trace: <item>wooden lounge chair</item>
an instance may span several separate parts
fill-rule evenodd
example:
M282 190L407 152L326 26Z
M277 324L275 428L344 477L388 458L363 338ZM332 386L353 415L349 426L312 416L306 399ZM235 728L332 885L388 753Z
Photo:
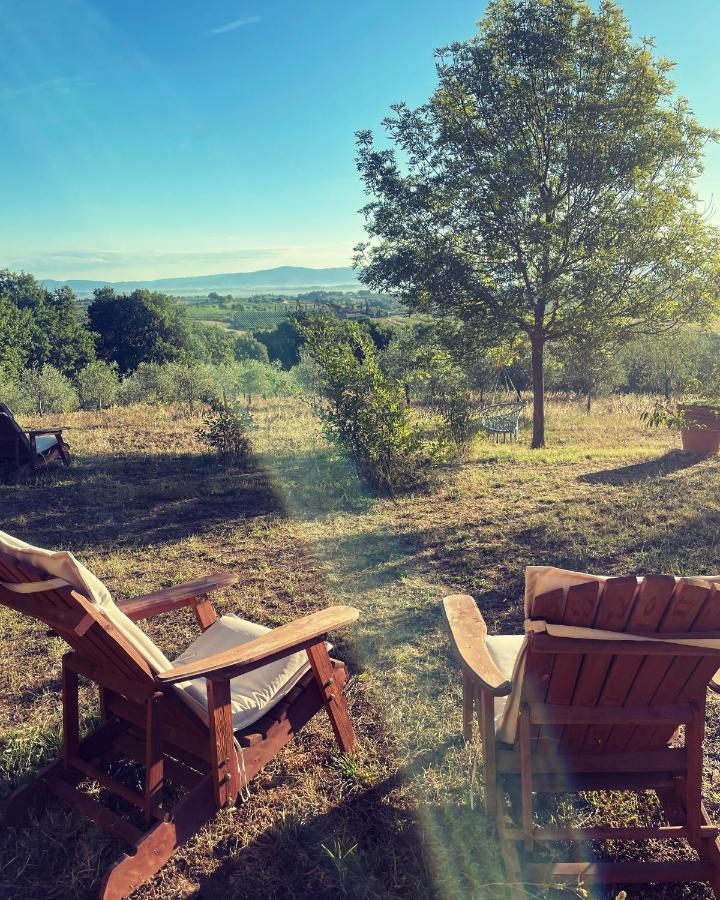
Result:
M12 412L6 404L0 402L0 463L13 470L20 476L39 470L55 459L61 459L67 467L70 463L70 455L69 448L63 439L61 427L34 429L26 433L16 421Z
M236 583L235 575L211 576L115 604L103 585L68 554L52 554L29 547L0 532L0 603L41 620L71 646L62 661L63 756L40 772L35 781L18 789L7 801L6 820L9 825L26 825L31 800L50 792L123 842L130 848L108 869L99 894L104 898L123 898L148 879L223 806L235 802L251 778L323 707L328 713L337 743L345 753L355 749L356 739L342 692L348 675L344 664L330 659L325 641L327 633L357 620L357 609L334 606L269 631L232 616L217 617L207 594ZM173 665L134 623L139 620L191 605L203 633ZM79 737L78 676L90 679L99 687L102 724L86 738ZM125 757L144 765L144 791L139 794L111 776L108 764ZM95 782L128 803L136 818L121 816L79 789L84 780ZM234 628L245 641L231 646ZM238 719L249 722L238 731ZM213 644L221 649L204 654Z
M489 636L474 599L464 594L445 597L444 609L464 680L464 735L470 741L476 711L483 746L486 813L497 820L499 840L513 897L526 895L518 885L595 882L615 884L657 882L708 882L720 899L720 852L717 828L711 824L701 799L706 692L720 664L720 586L715 579L658 576L605 578L532 566L526 576L526 636ZM542 828L534 822L533 795L584 790L656 790L668 824L661 826ZM669 840L685 839L698 855L697 861L633 862L583 862L577 842ZM538 862L536 850L554 842L576 842L572 862ZM678 728L684 725L684 739L678 747Z

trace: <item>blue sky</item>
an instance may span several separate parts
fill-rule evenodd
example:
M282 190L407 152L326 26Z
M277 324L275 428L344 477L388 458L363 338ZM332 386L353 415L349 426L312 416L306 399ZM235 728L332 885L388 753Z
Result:
M358 210L364 199L354 166L354 131L377 125L393 101L422 102L434 86L433 48L471 35L485 3L465 0L369 0L358 2L277 0L0 0L3 52L0 58L0 166L4 215L0 221L0 267L24 268L42 277L141 278L247 270L285 264L345 265L363 232ZM720 54L716 53L720 21L719 0L629 0L624 4L635 33L655 36L658 51L678 62L674 78L704 124L720 127ZM700 189L703 200L720 197L720 151L712 148Z

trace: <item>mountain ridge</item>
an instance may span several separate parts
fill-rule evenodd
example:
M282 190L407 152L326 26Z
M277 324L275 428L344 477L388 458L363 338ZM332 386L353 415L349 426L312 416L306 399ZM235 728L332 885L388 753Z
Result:
M344 287L348 289L357 289L361 287L354 269L350 267L337 267L317 268L297 266L281 266L268 269L240 272L153 279L138 279L123 281L116 281L96 279L39 279L50 291L66 285L79 293L90 293L97 288L108 286L121 292L145 288L151 290L175 293L220 292L246 291L250 289L283 290L300 290Z

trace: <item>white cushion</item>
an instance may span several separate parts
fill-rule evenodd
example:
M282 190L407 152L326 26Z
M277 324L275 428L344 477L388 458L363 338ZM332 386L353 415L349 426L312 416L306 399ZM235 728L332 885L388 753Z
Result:
M525 639L525 635L487 635L486 643L489 654L502 675L510 682L512 682L514 667L521 648ZM496 731L498 730L509 695L495 698L494 704L495 724Z
M302 650L291 655L253 670L230 680L233 730L244 729L259 719L288 693L310 668L307 653ZM248 621L230 613L221 617L206 630L175 660L175 664L194 662L223 651L230 650L269 632L269 628ZM185 700L198 707L203 716L207 718L207 683L204 676L176 685L183 693Z
M56 436L52 435L38 435L35 440L35 447L38 453L43 454L47 452L58 443Z

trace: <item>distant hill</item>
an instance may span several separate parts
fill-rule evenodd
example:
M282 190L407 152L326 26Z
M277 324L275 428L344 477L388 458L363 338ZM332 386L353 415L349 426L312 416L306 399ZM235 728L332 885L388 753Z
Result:
M42 278L42 283L51 290L67 284L79 295L86 295L100 287L109 286L120 292L127 292L140 288L180 295L189 295L214 291L224 294L240 295L265 291L281 291L287 294L297 293L311 289L337 289L356 290L360 287L355 270L349 267L321 268L283 266L257 271L118 282L80 279L70 279L63 281Z

